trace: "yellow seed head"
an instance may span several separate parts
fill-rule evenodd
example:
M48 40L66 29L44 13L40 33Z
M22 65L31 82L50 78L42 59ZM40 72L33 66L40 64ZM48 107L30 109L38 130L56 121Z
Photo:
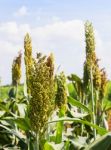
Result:
M87 90L88 85L90 81L91 75L91 69L92 71L93 79L94 87L97 89L99 89L101 80L100 78L100 74L99 67L97 61L95 50L95 41L93 29L92 24L88 22L86 22L85 27L85 37L86 41L85 39L86 43L86 60L84 64L84 70L83 81L85 89Z
M101 72L97 63L97 60L95 63L93 74L93 80L94 88L97 90L99 90L101 86Z
M32 128L35 132L42 132L45 126L52 111L54 107L54 77L50 75L50 68L47 64L47 61L44 56L39 56L41 57L37 57L37 59L34 59L30 74L29 79L29 84L31 96L30 103L29 101L30 109L30 117Z

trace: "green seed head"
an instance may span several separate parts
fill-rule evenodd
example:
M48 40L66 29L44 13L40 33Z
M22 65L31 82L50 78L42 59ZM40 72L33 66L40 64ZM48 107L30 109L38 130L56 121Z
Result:
M24 39L24 45L25 53L24 53L26 57L31 58L32 56L32 45L31 38L28 33L27 33ZM26 61L26 63L27 63L27 62Z
M26 77L27 89L27 93L30 94L29 86L29 82L30 68L32 64L32 47L31 38L28 33L27 33L24 39L24 47L25 51L24 54L25 58L24 56L25 63L26 73Z
M85 30L86 44L86 55L89 53L91 53L95 51L95 41L93 29L92 22L91 24L88 20L85 24Z
M57 89L56 94L55 102L57 107L60 108L64 106L66 107L67 103L67 95L66 82L66 78L63 72L61 72L60 75L56 76Z

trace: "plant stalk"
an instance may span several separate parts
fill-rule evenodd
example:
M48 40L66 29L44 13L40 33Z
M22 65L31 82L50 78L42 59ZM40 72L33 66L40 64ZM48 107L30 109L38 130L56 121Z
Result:
M16 85L16 100L18 97L18 82Z
M39 133L36 133L36 143L35 146L36 144L35 148L37 149L34 150L39 150Z
M95 126L96 123L95 112L95 108L94 97L94 93L93 82L93 78L92 69L92 65L91 68L91 93L92 107L93 117L92 122ZM96 138L96 129L93 129L94 137L94 141Z

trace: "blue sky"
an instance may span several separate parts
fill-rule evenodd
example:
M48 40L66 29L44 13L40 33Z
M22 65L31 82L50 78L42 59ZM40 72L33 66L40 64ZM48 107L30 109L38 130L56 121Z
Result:
M33 49L34 53L40 51L47 54L47 53L53 52L55 56L56 69L60 64L60 70L64 70L66 74L72 73L76 73L82 77L83 63L85 58L84 25L85 21L88 20L92 22L95 30L96 48L97 56L101 59L100 64L101 67L105 67L109 78L111 79L111 64L110 60L111 56L111 7L110 9L111 4L111 0L95 0L91 1L85 0L76 0L78 1L72 0L0 0L0 61L0 76L2 79L2 84L7 84L11 83L11 66L13 59L17 54L19 50L23 50L23 44L24 36L28 31L32 37ZM24 66L22 69L24 70ZM23 76L22 79L23 82Z

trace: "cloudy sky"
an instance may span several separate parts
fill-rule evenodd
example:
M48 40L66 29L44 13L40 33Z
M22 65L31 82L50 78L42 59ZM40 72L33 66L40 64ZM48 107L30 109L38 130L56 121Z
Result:
M33 50L34 54L37 52L42 52L46 54L53 52L55 56L56 69L60 65L60 70L64 70L66 74L75 73L82 77L83 63L85 59L85 53L84 24L86 20L92 21L95 31L97 57L101 59L100 64L101 67L105 67L108 75L108 78L111 79L111 0L78 0L77 1L73 0L0 0L0 76L2 80L2 84L11 84L11 68L12 62L15 56L17 56L18 51L20 50L24 52L23 44L24 40L24 36L28 31L32 38Z

